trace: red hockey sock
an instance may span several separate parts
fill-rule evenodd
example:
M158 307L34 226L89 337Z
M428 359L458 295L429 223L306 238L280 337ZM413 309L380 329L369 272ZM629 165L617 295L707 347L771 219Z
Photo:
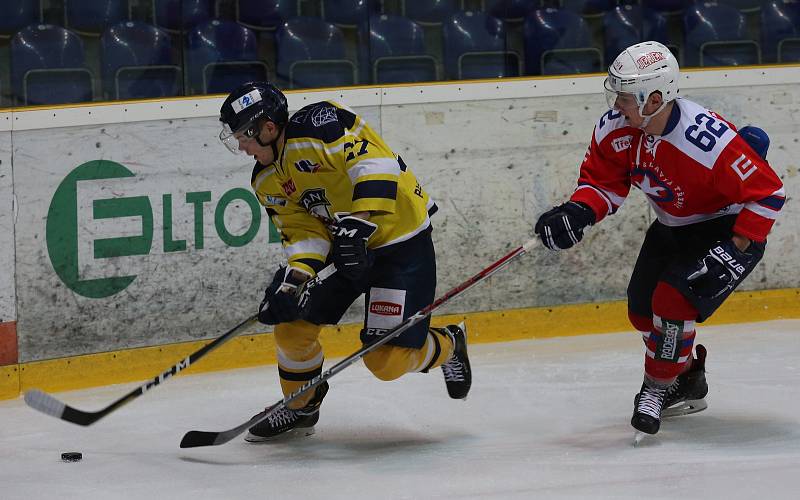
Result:
M659 282L654 292L652 301L653 317L653 327L650 335L646 342L645 374L654 381L669 384L683 371L687 362L691 357L695 334L695 319L697 315L697 311L677 289L663 282Z
M651 333L653 329L653 322L651 317L641 315L629 310L628 312L629 320L636 330L642 334L643 340L646 345Z

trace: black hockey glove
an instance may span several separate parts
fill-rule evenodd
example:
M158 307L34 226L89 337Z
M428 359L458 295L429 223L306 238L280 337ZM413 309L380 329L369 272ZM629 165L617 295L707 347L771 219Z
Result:
M374 262L374 255L367 245L368 240L378 227L376 224L353 216L345 216L338 220L332 230L333 238L331 256L338 273L348 280L357 281L362 279Z
M595 223L595 215L592 209L583 203L569 201L542 214L535 225L534 232L539 236L546 247L552 250L569 249L582 239L584 229Z
M732 240L718 241L708 250L707 254L700 258L693 267L688 270L686 281L690 290L698 297L714 299L736 288L741 281L755 266L760 260L763 255L765 243L752 242L747 249L743 252L738 249Z
M296 268L286 267L280 267L275 274L271 283L267 288L259 309L258 319L262 324L273 325L293 321L300 318L303 305L300 299L301 292L305 283L311 277L306 272Z

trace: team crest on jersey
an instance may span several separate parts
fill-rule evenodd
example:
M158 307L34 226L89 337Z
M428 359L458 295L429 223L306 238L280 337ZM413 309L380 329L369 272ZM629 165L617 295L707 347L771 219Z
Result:
M640 168L633 168L631 172L632 183L636 185L641 191L655 202L664 203L668 203L675 199L675 194L671 187L657 176L654 172Z
M303 159L295 162L295 167L299 172L310 173L315 173L322 168L319 163L314 163L309 160Z
M326 105L321 105L313 111L311 117L312 123L315 127L319 127L328 123L337 121L336 109L330 106Z
M282 188L288 197L289 196L296 191L296 187L293 180L289 178L289 180L282 184Z
M618 153L625 150L630 148L631 145L632 135L625 135L627 136L618 137L612 141L612 146L614 150Z
M300 203L307 212L322 220L325 224L329 224L333 223L333 218L329 210L331 204L326 197L325 190L324 188L312 188L304 191L300 198Z
M660 52L650 52L638 58L636 61L638 69L644 69L649 66L657 62L665 59L664 55Z

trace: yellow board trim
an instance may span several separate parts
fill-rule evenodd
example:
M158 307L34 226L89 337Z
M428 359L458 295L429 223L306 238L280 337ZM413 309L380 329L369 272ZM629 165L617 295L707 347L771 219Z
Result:
M196 341L175 344L86 355L0 367L0 399L12 399L32 387L52 392L87 388L96 386L147 380L198 349L209 341ZM568 305L437 316L432 320L435 326L465 321L469 325L470 343L484 343L627 331L632 330L627 318L627 310L625 301ZM707 324L721 324L793 318L800 318L800 289L772 290L734 293ZM257 334L235 338L184 372L199 373L277 363L272 335ZM323 328L321 339L327 358L344 357L360 347L358 336L360 324Z

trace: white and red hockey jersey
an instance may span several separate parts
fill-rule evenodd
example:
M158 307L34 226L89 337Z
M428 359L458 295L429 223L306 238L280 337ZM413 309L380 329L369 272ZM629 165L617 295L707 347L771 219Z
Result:
M625 117L611 109L603 115L595 127L591 143L581 167L578 185L570 200L584 202L594 210L597 222L616 211L623 203L633 184L646 195L660 222L669 226L682 226L730 214L738 214L733 231L754 241L764 241L785 201L783 183L765 160L758 156L737 133L735 127L717 114L687 99L677 99L662 136L654 136L625 124Z

